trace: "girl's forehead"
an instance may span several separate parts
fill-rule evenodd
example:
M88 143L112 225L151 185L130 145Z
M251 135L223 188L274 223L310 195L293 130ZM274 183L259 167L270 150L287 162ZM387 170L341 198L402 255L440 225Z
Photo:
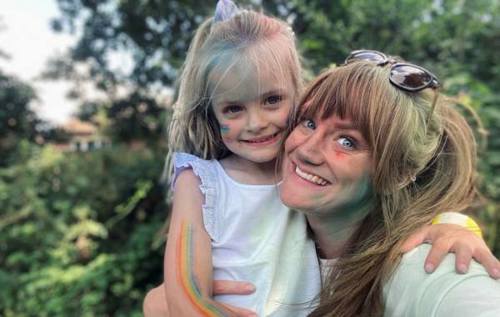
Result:
M290 76L271 66L259 65L253 65L245 63L239 63L222 70L217 70L212 73L210 77L212 92L212 98L215 103L230 102L244 102L259 99L264 95L270 93L291 93L293 89L292 82Z

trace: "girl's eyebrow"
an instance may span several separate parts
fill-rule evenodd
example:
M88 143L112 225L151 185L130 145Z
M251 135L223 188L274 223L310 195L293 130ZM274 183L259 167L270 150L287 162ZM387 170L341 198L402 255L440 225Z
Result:
M275 88L268 90L261 94L256 99L260 98L260 99L268 97L274 95L282 95L286 93L286 89L282 88ZM216 104L222 106L234 104L239 104L246 101L236 99L232 99L234 96L230 96L233 97L230 99L226 99L222 98L218 100L216 98Z
M286 91L284 88L275 88L277 89L272 89L265 92L260 95L263 97L267 97L273 95L279 94L283 94L287 92Z

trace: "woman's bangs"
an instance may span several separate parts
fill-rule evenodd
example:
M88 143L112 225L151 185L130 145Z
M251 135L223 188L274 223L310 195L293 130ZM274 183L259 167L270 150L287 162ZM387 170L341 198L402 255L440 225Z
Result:
M344 76L344 73L340 67L329 71L315 83L306 93L299 108L298 122L306 118L319 118L323 120L329 118L334 115L343 119L348 118L352 120L355 127L360 129L364 134L362 127L367 121L367 111L360 99L360 95L357 91L363 91L360 89L356 89L356 84L349 78Z

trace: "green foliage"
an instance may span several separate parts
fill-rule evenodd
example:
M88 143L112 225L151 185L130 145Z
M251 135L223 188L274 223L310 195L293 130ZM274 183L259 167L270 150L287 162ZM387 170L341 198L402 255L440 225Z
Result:
M0 280L3 286L0 290L0 316L94 316L99 315L140 316L141 301L146 288L161 280L161 253L158 247L153 248L153 241L163 224L167 209L163 202L162 190L157 181L161 171L162 158L149 149L134 151L121 147L90 153L63 153L51 146L40 147L24 142L22 153L18 159L18 163L0 170L0 204L2 208L0 219Z
M40 122L36 117L35 113L29 108L30 104L35 98L35 92L28 84L24 83L13 77L6 75L0 69L0 153L3 153L0 157L0 167L8 163L11 158L10 154L16 151L20 139L27 138L31 140L35 140L36 130L36 124Z

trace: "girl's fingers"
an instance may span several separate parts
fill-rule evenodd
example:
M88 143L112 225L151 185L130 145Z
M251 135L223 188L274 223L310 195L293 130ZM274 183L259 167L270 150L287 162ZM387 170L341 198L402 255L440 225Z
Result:
M488 249L487 251L479 252L473 256L476 261L483 265L483 266L487 271L490 276L495 279L499 279L500 277L500 262Z
M402 253L406 253L410 251L414 248L420 245L425 242L429 239L428 235L429 233L430 225L427 225L417 230L408 238L406 240L401 247L401 251Z
M235 295L245 295L252 294L255 290L254 285L248 282L235 281L225 280L213 280L213 295L222 295L226 294Z
M435 269L441 263L444 258L450 251L450 245L446 241L442 240L434 241L425 262L424 268L427 273L433 273Z
M457 273L464 274L468 272L469 266L472 259L472 251L469 247L465 245L460 245L462 246L457 246L453 248L453 249L455 253L455 269Z

